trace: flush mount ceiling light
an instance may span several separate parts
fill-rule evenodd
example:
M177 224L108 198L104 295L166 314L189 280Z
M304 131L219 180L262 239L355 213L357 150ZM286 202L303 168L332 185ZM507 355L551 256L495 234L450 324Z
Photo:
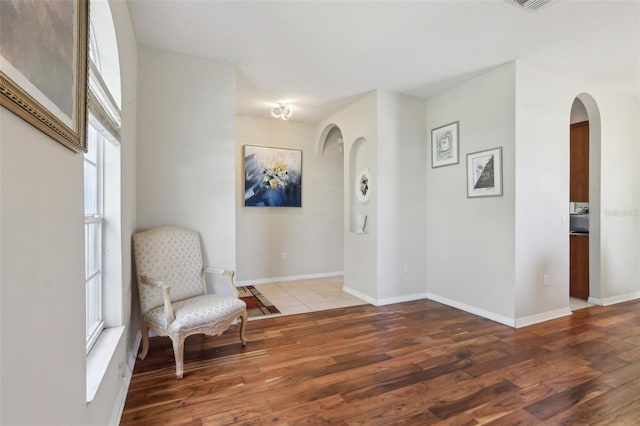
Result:
M511 0L515 3L525 8L533 10L537 10L538 9L546 4L552 0Z
M291 105L286 104L282 103L278 103L278 105L272 108L271 113L271 115L275 118L280 118L284 120L289 120L292 114L292 109Z

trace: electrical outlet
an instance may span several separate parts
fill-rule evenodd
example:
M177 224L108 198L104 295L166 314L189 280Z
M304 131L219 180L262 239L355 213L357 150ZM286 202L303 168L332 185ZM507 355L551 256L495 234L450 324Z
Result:
M545 286L549 286L549 274L544 274L543 279L543 285Z
M403 265L403 269L404 273L408 273L409 271L409 267L408 263L406 263Z
M282 261L286 261L287 259L287 254L286 252L282 252L281 255L281 259Z

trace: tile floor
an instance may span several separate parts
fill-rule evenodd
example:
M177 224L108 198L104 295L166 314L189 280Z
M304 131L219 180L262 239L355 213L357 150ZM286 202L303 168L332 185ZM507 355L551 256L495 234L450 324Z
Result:
M256 285L256 288L280 310L281 314L276 314L249 318L253 320L282 315L289 315L336 308L366 304L363 300L342 291L343 277L332 277L326 278L300 280Z

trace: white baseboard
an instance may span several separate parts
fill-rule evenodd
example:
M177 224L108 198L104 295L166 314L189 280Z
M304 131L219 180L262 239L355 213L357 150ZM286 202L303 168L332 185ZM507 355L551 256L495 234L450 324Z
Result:
M298 280L312 279L333 277L345 275L343 271L338 271L336 272L320 273L301 275L291 276L277 277L256 279L242 280L236 280L235 283L236 286L256 285L266 284L276 282L282 282Z
M397 303L407 302L417 300L421 300L427 298L427 293L419 293L394 297L380 299L376 299L347 286L343 286L343 291L361 299L372 305L377 306L382 306Z
M571 315L572 313L569 307L525 317L516 319L516 328L524 327L530 325L550 320L561 317ZM589 297L587 302L593 305L606 306L640 298L640 292L626 294L602 299L601 298Z
M640 292L633 292L635 293L630 293L612 297L602 299L602 305L605 306L624 302L640 298Z
M514 319L503 316L483 309L446 298L432 293L426 293L426 298L450 306L494 321L511 327L515 327Z
M420 293L408 294L404 296L389 297L382 299L376 299L372 297L346 286L342 287L342 291L363 300L371 305L376 306L392 305L394 303L411 302L415 300L421 300L427 298L427 293Z
M588 297L587 303L594 305L603 306L603 300L599 298L595 298L590 296L591 297Z
M345 292L350 294L370 304L375 306L376 304L376 299L375 299L356 290L346 286L343 286L342 290Z
M127 395L137 355L141 341L141 331L138 331L134 340L133 346L129 354L127 365L122 368L120 373L122 377L122 385L114 406L114 409L110 420L108 424L118 426L120 422L126 400Z
M571 308L567 307L559 309L542 313L524 317L520 318L516 318L515 323L515 327L518 328L524 327L538 323L562 317L572 315Z
M136 334L134 341L133 346L129 354L128 364L129 378L128 376L127 387L129 382L130 382L133 370L134 369L141 342L142 337L140 329Z
M630 300L634 300L640 298L640 292L636 292L627 294L601 299L603 298L588 297L588 303L593 305L604 306L619 303L625 302Z
M398 303L420 300L427 298L427 293L425 292L423 293L419 293L408 295L394 297L379 299L378 298L375 304L376 306L380 306Z

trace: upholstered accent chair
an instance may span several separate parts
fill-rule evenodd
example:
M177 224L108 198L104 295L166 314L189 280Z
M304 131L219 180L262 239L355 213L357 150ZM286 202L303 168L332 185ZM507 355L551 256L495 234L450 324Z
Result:
M247 344L244 334L247 319L246 304L238 298L238 294L233 282L234 271L204 267L199 234L195 231L176 226L161 226L134 234L133 245L142 317L142 350L138 358L145 359L149 349L148 330L151 329L160 336L168 336L172 340L176 366L176 375L179 380L183 375L183 355L185 338L194 334L219 335L229 328L236 318L240 320L240 339L243 346ZM207 293L205 278L205 272L224 275L230 288L231 296Z

